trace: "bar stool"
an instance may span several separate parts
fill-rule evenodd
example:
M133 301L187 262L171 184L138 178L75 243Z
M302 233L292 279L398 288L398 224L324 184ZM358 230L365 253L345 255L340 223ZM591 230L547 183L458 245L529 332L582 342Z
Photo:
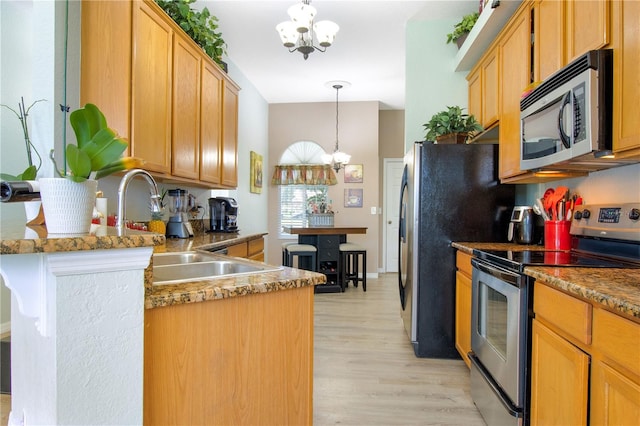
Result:
M358 285L358 281L362 281L363 285L363 291L366 291L366 250L362 247L353 243L342 243L339 247L340 255L339 259L340 261L339 268L341 275L341 288L343 293L348 285L348 281L352 281L356 288ZM361 255L362 257L362 278L359 277L359 261Z
M288 263L287 247L298 243L291 241L290 242L286 242L282 243L282 265L285 266L289 266Z
M316 255L317 249L315 246L307 244L292 244L286 247L287 266L293 267L294 263L294 257L298 256L298 268L307 270L316 271L317 269Z

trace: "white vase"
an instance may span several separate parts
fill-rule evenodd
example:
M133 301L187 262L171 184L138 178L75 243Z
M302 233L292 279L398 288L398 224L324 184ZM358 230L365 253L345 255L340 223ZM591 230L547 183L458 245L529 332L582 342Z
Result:
M87 180L80 183L64 178L39 178L40 190L47 231L50 234L87 234L90 229L95 201L98 182L94 180Z

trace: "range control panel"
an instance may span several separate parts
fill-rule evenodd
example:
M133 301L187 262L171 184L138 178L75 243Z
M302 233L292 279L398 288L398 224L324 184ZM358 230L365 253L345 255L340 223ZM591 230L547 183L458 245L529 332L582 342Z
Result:
M572 235L640 242L640 203L627 203L625 204L605 204L583 205L577 207L574 213L570 231Z

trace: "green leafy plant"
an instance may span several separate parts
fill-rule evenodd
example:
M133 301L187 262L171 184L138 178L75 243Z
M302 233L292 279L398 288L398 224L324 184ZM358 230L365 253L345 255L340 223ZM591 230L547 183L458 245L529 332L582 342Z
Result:
M433 115L428 123L423 124L427 132L425 138L430 141L434 141L441 136L451 134L473 134L482 131L483 127L477 121L473 115L464 114L462 111L463 109L457 106L448 106L447 110L441 111Z
M66 174L59 170L54 158L52 149L50 156L54 164L56 172L60 177L65 177L76 182L81 182L90 178L99 179L116 172L142 166L142 160L130 157L121 157L122 153L126 150L128 145L127 141L119 137L116 132L108 127L104 114L93 104L86 104L85 107L71 112L69 120L77 139L77 145L68 144L65 149L68 170Z
M197 0L156 0L156 2L214 61L223 67L222 55L226 53L226 44L221 34L218 30L218 18L210 13L206 7L199 11L192 9L190 5Z
M475 12L464 16L461 21L454 25L454 29L452 33L447 34L447 43L455 42L459 38L464 34L470 32L479 17L479 13Z
M34 102L26 109L24 103L24 98L23 97L18 105L18 112L8 106L3 104L1 106L6 108L15 114L20 121L23 132L28 163L28 167L19 175L13 175L2 173L0 173L0 179L7 181L24 180L35 180L42 163L42 159L35 147L30 140L28 125L28 115L31 108L39 102L43 102L45 99L38 100ZM37 158L37 166L34 162L34 153Z

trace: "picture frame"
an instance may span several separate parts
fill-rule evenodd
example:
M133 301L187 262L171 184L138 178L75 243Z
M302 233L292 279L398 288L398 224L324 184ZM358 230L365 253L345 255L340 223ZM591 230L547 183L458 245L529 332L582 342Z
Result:
M263 176L263 156L253 151L250 151L250 192L259 194L262 192Z
M344 183L363 183L363 164L348 164L344 166Z
M363 208L363 189L359 188L344 189L344 208Z

